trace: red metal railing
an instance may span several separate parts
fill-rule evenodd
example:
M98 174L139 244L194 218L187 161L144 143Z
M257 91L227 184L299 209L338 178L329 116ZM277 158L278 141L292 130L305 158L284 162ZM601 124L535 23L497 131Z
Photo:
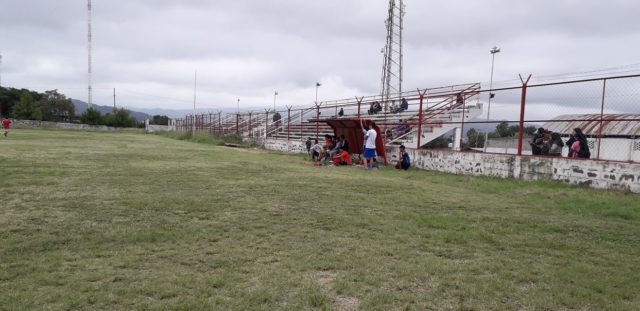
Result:
M410 106L402 112L392 113L389 108L390 102L383 102L380 96L366 96L325 102L308 107L297 108L291 107L277 111L282 117L278 120L272 119L276 111L230 113L208 113L176 120L177 131L192 131L218 135L237 133L248 138L299 141L332 133L330 128L322 123L311 121L342 117L337 115L340 109L344 112L343 118L365 117L375 120L384 132L383 136L389 145L405 143L409 148L428 148L467 152L483 152L491 154L540 155L534 150L538 145L533 140L532 130L542 127L558 134L566 142L575 127L584 129L592 152L591 158L597 160L640 162L640 107L636 102L640 95L640 74L537 84L523 78L520 85L484 90L477 83L419 90L393 95L395 102L400 103L404 97ZM486 102L494 94L491 119L486 118ZM372 114L366 111L374 102L380 102L382 110ZM399 126L403 130L399 133L394 132ZM570 149L565 146L563 156ZM443 134L448 129L452 130Z

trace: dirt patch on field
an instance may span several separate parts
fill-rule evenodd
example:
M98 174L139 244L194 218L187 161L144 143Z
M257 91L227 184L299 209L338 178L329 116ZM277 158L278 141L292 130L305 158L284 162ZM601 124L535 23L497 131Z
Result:
M333 305L336 310L345 311L352 311L357 310L360 302L358 298L351 296L341 295L337 295L333 289L331 283L336 277L338 273L324 271L319 274L317 278L318 283L322 286L323 291L327 296L332 297L333 301Z

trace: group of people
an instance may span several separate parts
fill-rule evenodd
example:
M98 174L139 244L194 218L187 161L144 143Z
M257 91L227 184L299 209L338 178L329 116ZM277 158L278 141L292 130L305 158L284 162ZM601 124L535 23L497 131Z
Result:
M570 139L565 143L562 139L560 133L550 131L543 128L539 128L530 142L533 155L562 156L562 151L565 145L569 148L568 157L571 158L583 158L587 159L591 157L589 148L587 138L580 128L575 128L572 133Z
M318 140L309 138L306 143L307 151L316 165L320 165L330 163L335 166L342 165L351 165L353 161L349 152L349 142L344 135L337 136L325 135L325 141L321 145ZM360 119L360 125L363 135L363 148L364 152L361 156L363 167L366 169L378 168L377 155L377 141L378 134L375 128L375 122L370 122L366 124ZM400 148L399 160L395 168L407 170L410 166L410 158L403 145Z
M349 144L344 135L338 136L325 135L325 140L323 144L320 144L317 139L312 140L309 138L306 143L308 151L314 162L318 165L329 163L329 162L335 166L342 165L351 165L352 163L351 157L349 153Z
M400 113L407 110L409 105L407 99L403 97L399 105L398 105L394 99L391 103L390 109L389 109L391 113ZM377 114L383 110L381 103L377 101L373 101L370 105L368 112L369 115Z

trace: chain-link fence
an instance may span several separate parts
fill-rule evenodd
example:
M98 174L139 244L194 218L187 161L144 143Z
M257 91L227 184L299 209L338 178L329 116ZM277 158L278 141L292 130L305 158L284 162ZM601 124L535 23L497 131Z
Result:
M523 79L521 85L483 91L478 83L412 91L386 98L378 96L360 97L324 102L308 107L288 107L284 109L230 113L213 113L187 116L176 121L177 131L190 131L220 135L236 134L255 139L295 140L320 139L325 135L334 135L326 120L363 118L376 121L387 145L404 145L408 148L424 148L457 151L556 157L573 157L615 161L640 162L640 121L640 75L535 84Z

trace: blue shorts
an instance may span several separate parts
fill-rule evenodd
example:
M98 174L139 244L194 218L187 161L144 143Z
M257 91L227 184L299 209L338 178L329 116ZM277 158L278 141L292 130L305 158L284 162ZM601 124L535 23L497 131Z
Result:
M364 155L365 158L372 158L376 157L376 149L365 148Z

